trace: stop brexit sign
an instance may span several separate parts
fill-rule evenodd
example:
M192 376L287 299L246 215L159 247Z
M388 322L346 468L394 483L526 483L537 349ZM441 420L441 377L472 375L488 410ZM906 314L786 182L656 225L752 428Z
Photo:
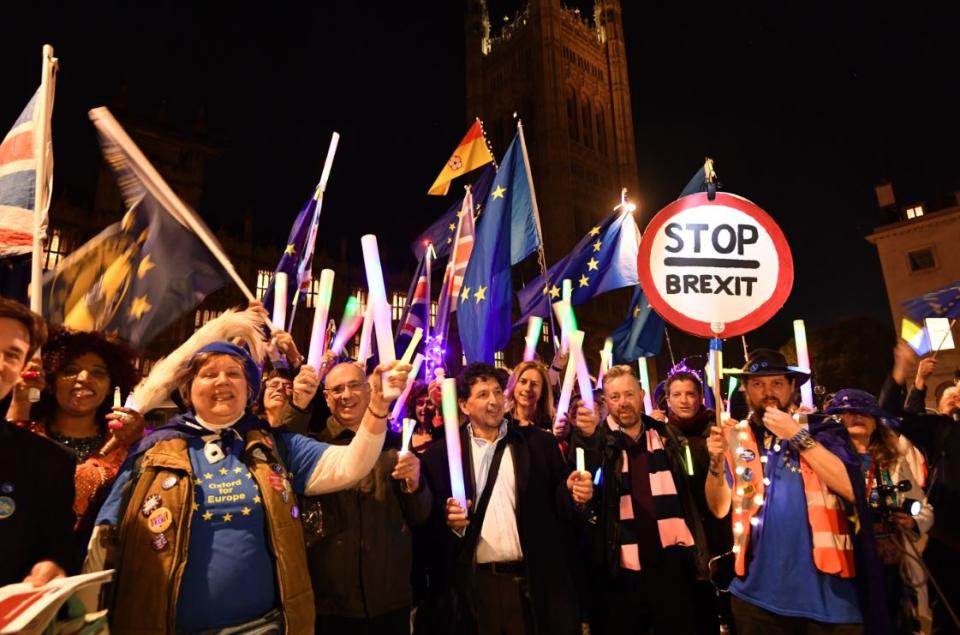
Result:
M757 328L768 320L782 307L792 288L794 273L792 255L784 234L769 215L747 199L722 191L711 201L706 193L688 195L668 205L651 220L641 240L638 257L639 279L652 307L671 324L689 333L704 337L733 337Z

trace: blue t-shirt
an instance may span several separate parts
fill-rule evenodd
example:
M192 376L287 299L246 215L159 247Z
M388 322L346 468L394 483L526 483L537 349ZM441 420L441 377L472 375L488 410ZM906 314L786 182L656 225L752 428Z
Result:
M177 607L177 627L188 632L237 624L257 618L278 605L275 564L268 542L265 512L260 491L252 474L242 461L243 443L235 442L222 459L211 464L203 452L204 441L199 437L187 438L189 456L194 474L194 505L186 564L181 582ZM274 431L274 437L286 447L286 468L290 475L291 494L303 494L308 479L328 445L301 435ZM121 471L97 518L97 523L118 524L123 486L131 477L129 463ZM272 489L266 495L281 495Z
M765 470L772 483L766 488L765 501L759 512L760 524L751 528L746 577L735 577L728 590L736 597L776 614L815 620L827 623L861 623L862 619L854 580L818 572L813 563L811 533L808 520L806 499L801 474L784 465L784 455L789 454L788 463L798 470L798 455L783 441L780 452L771 452ZM766 539L764 528L769 525L773 533Z

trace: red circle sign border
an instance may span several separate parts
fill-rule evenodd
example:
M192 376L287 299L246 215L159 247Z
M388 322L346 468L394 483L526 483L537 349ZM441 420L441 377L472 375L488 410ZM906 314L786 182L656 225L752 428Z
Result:
M772 217L755 204L745 198L725 192L718 192L714 200L710 201L707 193L692 194L681 198L668 205L655 215L643 233L643 237L656 235L665 223L681 212L691 208L707 205L722 205L741 211L757 221L766 231L771 238L777 251L779 265L777 286L770 298L749 314L733 322L725 323L723 332L718 334L713 331L710 323L691 318L673 309L660 293L653 282L650 266L650 259L653 241L641 239L638 255L638 276L643 290L652 306L665 320L684 331L702 337L734 337L756 329L770 319L785 303L792 289L794 277L792 253L785 236Z

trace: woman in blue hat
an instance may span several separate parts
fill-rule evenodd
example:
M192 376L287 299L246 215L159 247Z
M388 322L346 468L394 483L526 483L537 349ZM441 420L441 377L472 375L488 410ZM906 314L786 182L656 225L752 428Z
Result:
M924 537L934 523L933 508L925 499L920 482L911 469L908 457L917 452L906 439L897 435L885 422L889 417L879 406L875 396L862 390L844 389L835 394L825 414L835 416L844 426L862 460L868 502L874 526L878 554L883 565L887 604L891 621L898 633L920 632L921 621L930 619L925 577L917 559L926 541Z
M158 634L207 633L306 633L314 627L314 606L297 503L298 495L327 493L353 485L373 468L384 439L389 402L383 398L380 375L390 368L379 367L370 378L371 400L357 433L350 445L336 447L271 426L250 412L260 386L260 368L244 347L218 340L201 348L190 359L179 392L187 409L135 445L97 519L98 531L93 540L108 549L104 566L118 568L111 608L111 630L116 633ZM398 367L390 383L403 386L409 367Z

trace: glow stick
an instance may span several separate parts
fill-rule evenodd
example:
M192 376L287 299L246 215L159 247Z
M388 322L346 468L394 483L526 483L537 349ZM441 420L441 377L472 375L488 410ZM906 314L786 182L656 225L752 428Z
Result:
M573 293L572 280L570 279L562 279L562 300L568 304L572 304L572 291Z
M570 341L571 357L571 363L575 364L577 379L582 399L586 408L593 409L594 405L593 394L593 388L582 347L584 336L583 331L575 331Z
M578 472L582 472L586 471L585 466L585 459L584 450L582 447L578 447L575 449L576 455L576 468Z
M562 300L552 304L558 323L559 322L561 330L560 347L561 352L567 353L569 349L569 340L570 334L574 329L571 323L571 310L569 302Z
M357 361L363 363L369 358L371 354L372 338L373 320L371 312L371 307L368 303L365 309L362 326Z
M307 364L318 370L322 361L324 349L328 314L334 279L334 272L330 269L323 269L320 274L319 285L311 334Z
M320 192L325 192L326 187L331 170L335 154L337 149L340 136L338 132L333 132L332 135L325 162L321 175L319 186Z
M339 356L342 352L347 342L355 335L361 324L363 319L358 313L359 302L355 296L350 296L347 300L341 322L339 328L334 337L331 346L331 350L334 354Z
M377 240L376 235L369 234L362 236L361 240L368 290L368 304L371 308L374 331L377 343L379 360L381 364L388 364L396 360L391 322L391 309L387 300ZM402 390L398 387L392 386L388 380L393 371L384 374L382 385L384 398L391 400L397 398Z
M114 391L113 400L113 408L117 408L121 407L122 403L121 391L119 386L116 386Z
M407 452L410 448L410 444L416 423L415 419L405 418L403 420L402 433L401 452Z
M736 390L738 380L736 376L729 376L728 383L728 392L726 413L729 418L731 415L731 411L732 397Z
M810 371L810 363L809 352L804 321L801 319L793 320L798 366L805 371ZM802 405L813 410L814 405L812 387L812 383L808 380L800 386L801 398Z
M391 420L395 421L401 418L409 394L416 380L416 377L424 360L423 355L418 353L412 364L410 373L408 375L407 381L402 392L395 402L391 415Z
M525 347L523 357L523 361L531 361L535 359L537 345L542 329L543 318L536 316L530 316L528 323L528 327L525 339Z
M452 378L444 378L441 386L443 418L452 497L457 500L460 506L466 511L467 505L464 483L459 418L456 391L456 380Z
M287 291L288 289L288 276L286 272L277 272L275 275L274 290L273 313L272 321L276 329L282 330L286 330Z
M557 407L555 423L558 421L561 414L566 415L569 409L572 393L574 383L576 379L576 365L575 360L570 359L567 364L561 388L561 391Z
M648 365L646 357L640 357L638 360L638 368L641 384L644 391L644 395L643 400L645 413L649 415L653 411L653 407L651 395L652 391L650 384Z
M417 327L401 359L401 364L409 364L412 357L423 335L423 328ZM417 373L413 373L414 376Z
M603 377L611 365L613 352L613 339L609 337L605 339L604 347L600 352L600 366L597 381L597 387L598 389L602 388Z

